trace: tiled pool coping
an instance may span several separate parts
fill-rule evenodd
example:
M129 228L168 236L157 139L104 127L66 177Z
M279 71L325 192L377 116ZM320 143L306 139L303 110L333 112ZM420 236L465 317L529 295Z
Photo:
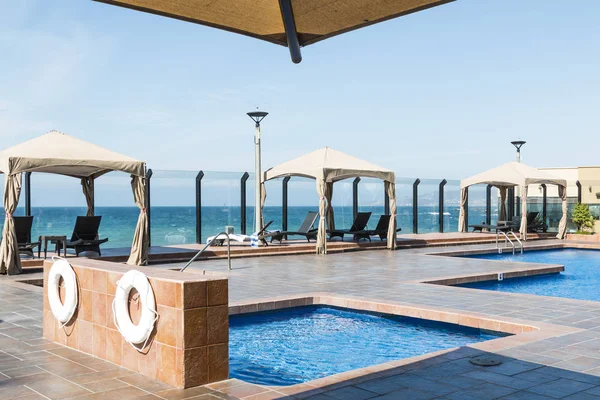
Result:
M376 300L357 297L342 296L330 293L308 293L301 296L283 296L267 298L258 300L232 303L229 307L229 315L235 315L258 312L272 311L295 307L314 305L333 306L353 310L374 312L447 323L503 333L512 335L473 344L466 347L483 351L500 351L558 336L579 332L581 329L545 323L531 323L523 320L512 318L490 318L482 314L462 312L450 309L433 308L425 306L405 305L380 302ZM304 391L308 388L318 389L342 383L349 380L356 380L370 375L375 372L380 373L426 359L450 352L457 349L453 348L370 366L333 375L299 384L287 386L265 386L272 390L279 391L283 394L289 394ZM214 385L209 387L218 388L219 384Z

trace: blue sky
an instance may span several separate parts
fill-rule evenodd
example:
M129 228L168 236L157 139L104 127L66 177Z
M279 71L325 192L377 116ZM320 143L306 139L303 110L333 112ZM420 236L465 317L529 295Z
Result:
M8 147L54 128L146 161L152 169L172 169L244 171L253 169L253 124L244 113L258 106L271 113L263 123L263 164L267 167L327 145L395 170L402 177L460 179L515 158L510 140L524 138L523 161L535 166L600 165L600 43L600 3L596 0L561 1L523 0L462 0L336 37L303 49L303 63L292 65L286 48L231 33L89 1L0 0L2 11L0 15L0 147Z

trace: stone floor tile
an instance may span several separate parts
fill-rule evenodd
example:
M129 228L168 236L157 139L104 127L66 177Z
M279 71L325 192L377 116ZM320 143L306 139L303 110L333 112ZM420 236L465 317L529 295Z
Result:
M500 398L500 400L554 400L553 398L526 391L519 391L506 396Z
M356 384L355 386L368 391L380 394L385 394L391 392L396 391L404 387L404 386L396 382L383 379L372 379L367 381Z
M116 379L109 379L105 380L97 381L83 384L80 385L93 392L96 393L127 387L130 385L120 380Z
M346 386L346 387L324 392L327 396L333 397L337 399L344 400L360 400L369 399L378 396L378 394L358 387L350 386Z
M406 388L390 393L375 398L378 400L399 400L403 399L418 400L429 400L438 397L434 394L430 392L425 392L409 388Z
M502 364L498 366L488 367L490 372L512 376L526 371L533 370L543 367L543 365L538 364L530 362L522 361L518 360L514 360Z
M461 389L469 388L475 386L481 385L482 381L478 379L471 378L463 375L459 375L455 376L451 376L442 378L438 380L438 382L451 385Z
M553 367L566 369L574 371L584 371L600 367L600 358L589 357L585 356L578 356L578 357L570 359L554 364L553 363Z
M511 388L490 383L486 383L484 384L467 389L448 394L445 397L451 400L472 400L493 399L508 395L517 391Z
M147 392L154 393L170 389L172 387L160 381L137 374L127 375L118 379L128 384L141 389Z
M596 396L584 392L580 392L569 396L563 397L564 400L599 400L600 398L600 397Z
M493 372L481 371L474 371L464 374L465 377L476 379L486 382L493 383L500 385L505 386L519 390L528 388L537 385L537 383L515 377L516 376L510 376L499 374Z
M214 391L208 388L199 386L201 387L197 387L186 389L171 389L155 393L155 395L167 400L183 400L203 395L208 394L214 393Z
M131 386L127 386L127 387L115 389L107 391L79 396L72 396L78 400L125 400L136 399L140 397L148 395L148 393L141 390L137 388Z
M561 379L529 388L528 391L539 394L555 398L560 398L592 388L594 385L587 383L561 378Z

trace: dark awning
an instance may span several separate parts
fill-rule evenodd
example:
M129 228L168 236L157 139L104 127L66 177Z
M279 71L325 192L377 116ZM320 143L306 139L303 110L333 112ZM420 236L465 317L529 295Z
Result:
M455 0L95 0L102 2L209 26L253 37L289 47L294 62L301 62L300 48L334 36L380 22L450 2Z

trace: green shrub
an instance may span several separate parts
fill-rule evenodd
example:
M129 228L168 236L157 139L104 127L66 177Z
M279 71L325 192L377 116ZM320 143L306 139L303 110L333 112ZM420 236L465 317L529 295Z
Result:
M587 204L577 203L574 208L572 215L572 219L573 223L577 226L578 233L583 232L587 229L593 228L594 224L594 218L591 213Z

